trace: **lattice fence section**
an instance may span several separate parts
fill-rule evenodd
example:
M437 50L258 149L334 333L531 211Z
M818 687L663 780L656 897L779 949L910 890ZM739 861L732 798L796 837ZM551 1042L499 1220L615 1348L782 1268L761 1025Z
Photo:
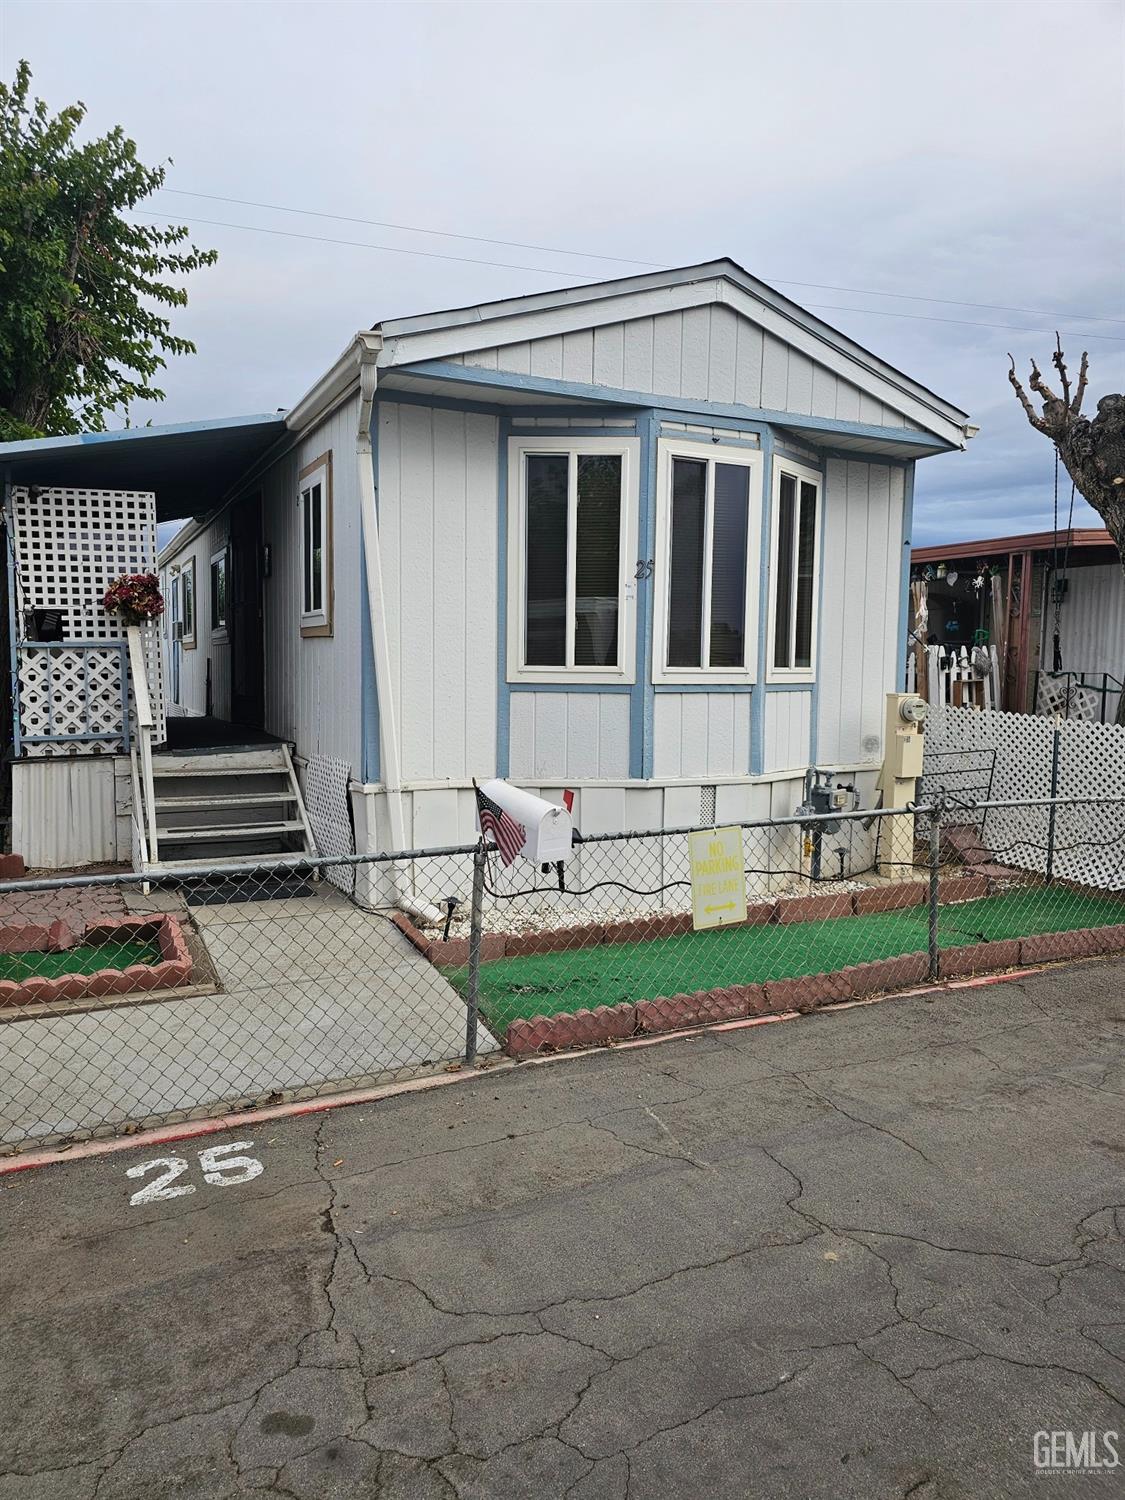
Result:
M157 554L155 500L153 493L69 488L37 489L15 488L11 498L11 524L18 634L24 636L27 612L48 607L62 611L64 638L94 643L124 640L124 622L103 610L102 599L108 586L123 573L155 572ZM144 631L149 690L156 719L157 741L164 739L164 692L159 629L150 626ZM21 705L21 724L26 711L40 721L47 707L34 696L35 686L27 683L33 699Z
M29 755L66 755L82 748L97 752L118 753L126 749L124 725L127 696L124 649L113 646L82 648L59 647L46 644L24 644L17 648L21 738ZM50 743L27 743L49 736ZM68 738L71 744L58 743L59 736Z
M1001 801L1051 797L1055 724L1039 716L979 711L969 708L940 707L932 711L925 730L926 746L925 791L931 797L940 789L957 798L957 785L944 786L951 751L995 751L992 799ZM1089 803L1074 807L1059 806L1054 822L1052 871L1055 877L1105 889L1125 889L1125 811L1122 807ZM1112 799L1125 795L1125 727L1068 720L1060 724L1056 795L1060 798ZM1001 864L1045 875L1052 832L1047 808L1023 807L988 811L981 839Z
M1075 722L1099 723L1101 718L1102 694L1096 689L1075 684L1072 679L1065 676L1053 677L1041 672L1038 682L1036 713L1043 716L1052 717L1057 713Z
M307 816L317 849L321 853L329 856L355 853L355 844L348 792L350 768L347 762L327 757L312 756L307 763L304 779L304 793ZM326 879L349 894L354 893L356 874L354 865L330 866L326 871Z

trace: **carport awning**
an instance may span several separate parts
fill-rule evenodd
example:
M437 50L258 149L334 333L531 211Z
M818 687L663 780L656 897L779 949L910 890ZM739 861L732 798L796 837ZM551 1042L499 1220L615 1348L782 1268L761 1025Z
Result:
M286 433L284 412L101 433L91 433L0 444L0 475L15 484L156 492L157 519L168 520L203 514L218 504L240 477Z

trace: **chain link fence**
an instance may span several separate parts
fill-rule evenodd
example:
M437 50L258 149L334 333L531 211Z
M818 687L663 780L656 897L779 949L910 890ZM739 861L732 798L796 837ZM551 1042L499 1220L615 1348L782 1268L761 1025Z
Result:
M132 1129L485 1063L504 1049L515 1056L793 1010L1035 962L1125 950L1125 798L978 802L940 794L926 806L739 824L746 916L706 931L694 927L688 835L709 829L655 829L581 838L562 865L501 864L497 851L484 844L171 872L157 881L119 874L9 882L0 886L0 1132L4 1149Z

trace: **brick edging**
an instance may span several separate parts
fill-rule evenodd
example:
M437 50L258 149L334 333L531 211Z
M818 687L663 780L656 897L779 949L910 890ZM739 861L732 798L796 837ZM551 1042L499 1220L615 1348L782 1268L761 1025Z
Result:
M132 964L123 969L103 969L87 975L71 974L54 977L32 976L22 981L0 980L0 1008L34 1004L50 1004L97 996L127 994L186 986L192 979L193 963L178 919L168 913L100 919L87 925L80 936L72 934L61 919L42 929L48 936L49 943L30 942L24 947L2 947L4 952L61 951L82 943L104 943L151 935L162 955L157 964ZM11 927L0 929L0 943L13 941ZM39 929L28 923L27 934Z
M806 1013L826 1005L917 987L930 977L928 953L918 952L856 965L831 973L793 977L658 998L555 1015L515 1019L508 1025L503 1049L512 1057L590 1046L639 1035L675 1031L765 1014ZM1125 923L1113 926L1048 934L941 949L939 980L1125 951Z
M684 935L694 930L691 912L647 915L599 924L593 923L541 932L482 933L482 961L578 950L602 945L655 940ZM855 892L789 897L749 904L745 926L771 925L821 921L900 910L925 904L928 898L927 882L896 882ZM460 968L468 963L469 939L433 939L404 912L394 911L389 919L417 950L434 965ZM961 903L989 896L993 883L982 874L944 878L939 885L942 904Z

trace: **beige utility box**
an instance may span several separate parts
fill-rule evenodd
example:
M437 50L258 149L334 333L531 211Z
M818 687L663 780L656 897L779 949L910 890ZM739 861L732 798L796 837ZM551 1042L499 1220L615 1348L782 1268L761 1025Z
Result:
M923 774L924 739L921 728L927 710L923 700L912 694L888 694L885 749L885 764L887 773L896 780L918 780Z

